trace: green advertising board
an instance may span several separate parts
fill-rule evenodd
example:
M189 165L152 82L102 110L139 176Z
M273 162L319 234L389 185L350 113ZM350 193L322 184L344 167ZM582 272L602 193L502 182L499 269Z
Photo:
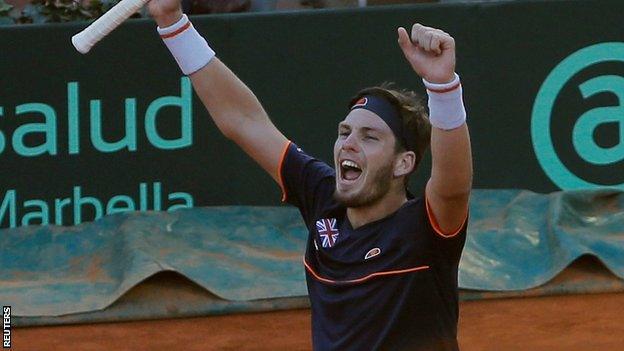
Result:
M458 72L462 78L473 145L476 188L521 188L541 192L578 188L611 187L624 188L624 113L621 101L624 96L624 28L621 24L623 1L520 1L446 4L429 4L345 10L203 16L192 18L195 25L227 65L254 91L278 128L309 153L330 162L337 123L347 114L346 103L357 90L386 81L424 93L422 84L405 61L396 41L396 28L418 22L444 29L455 37L457 44ZM73 50L69 38L87 24L0 26L0 159L3 167L0 179L0 228L35 224L75 224L108 214L132 210L174 210L185 207L219 205L278 205L281 194L277 185L230 141L220 134L190 86L188 78L183 77L156 33L153 21L136 19L122 25L85 56ZM418 193L428 176L429 164L426 160L410 186Z

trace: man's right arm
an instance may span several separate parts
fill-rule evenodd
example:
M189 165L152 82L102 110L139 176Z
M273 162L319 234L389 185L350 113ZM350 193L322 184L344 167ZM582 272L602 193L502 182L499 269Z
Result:
M215 56L209 63L189 76L193 84L195 91L212 117L216 125L225 136L235 142L261 166L276 182L280 183L279 165L282 157L282 153L288 141L284 135L273 125L257 98L247 86L224 64ZM179 0L152 0L149 4L149 9L161 29L167 27L178 21L182 16Z
M284 135L275 127L251 90L222 63L216 56L210 63L190 76L195 90L220 130L224 135L235 142L279 183L279 166L284 148L288 141Z

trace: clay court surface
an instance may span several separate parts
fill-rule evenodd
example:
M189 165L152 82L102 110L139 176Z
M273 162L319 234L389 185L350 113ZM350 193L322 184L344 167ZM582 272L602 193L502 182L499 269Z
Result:
M309 309L265 313L245 314L197 318L134 322L24 328L13 328L13 350L235 350L311 350ZM624 350L624 293L485 300L462 302L459 329L459 342L462 350Z

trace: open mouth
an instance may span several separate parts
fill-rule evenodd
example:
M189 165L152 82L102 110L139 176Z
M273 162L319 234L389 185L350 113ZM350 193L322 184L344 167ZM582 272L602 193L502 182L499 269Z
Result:
M361 167L355 162L351 160L343 160L340 164L340 169L341 179L350 182L352 182L358 179L362 173Z

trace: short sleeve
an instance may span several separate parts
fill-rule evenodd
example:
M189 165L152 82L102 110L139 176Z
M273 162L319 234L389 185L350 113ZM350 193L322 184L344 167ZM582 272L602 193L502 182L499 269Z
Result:
M446 232L442 231L438 224L434 214L430 207L427 199L425 199L425 204L424 215L433 236L436 253L445 261L447 261L455 265L459 263L460 257L465 243L467 231L469 213L467 212L463 223L455 230L451 232Z
M291 204L299 208L307 223L315 212L324 205L331 201L335 187L335 170L325 163L308 155L294 143L289 143L284 151L280 165L280 178L283 195L282 200Z
M461 225L455 230L451 232L445 233L439 226L436 219L434 214L429 205L428 199L425 199L425 205L427 217L430 224L434 232L439 236L443 238L449 239L454 237L461 236L461 234L465 234L467 226L468 218L468 213L466 213L465 217Z

